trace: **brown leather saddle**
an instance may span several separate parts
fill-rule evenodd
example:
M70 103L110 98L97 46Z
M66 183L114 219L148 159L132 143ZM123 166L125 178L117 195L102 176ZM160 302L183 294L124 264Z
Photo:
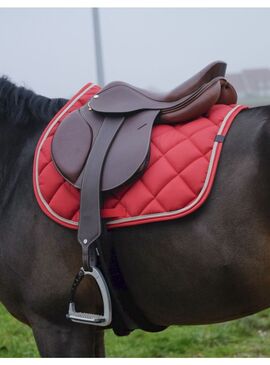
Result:
M52 145L52 157L57 168L64 178L81 190L80 217L78 239L82 247L83 257L83 267L75 280L74 291L83 276L90 275L96 279L103 299L104 309L103 315L76 312L73 298L70 304L68 317L75 321L103 326L109 325L111 321L111 309L110 294L104 278L101 272L97 267L96 242L102 236L102 223L100 215L102 192L115 189L137 177L144 171L148 162L152 128L154 123L177 123L186 122L203 115L215 104L234 104L237 100L237 95L234 89L225 78L226 64L222 62L214 62L206 67L194 76L167 94L158 94L138 88L123 82L113 82L108 84L85 105L77 111L71 113L60 125L55 134Z

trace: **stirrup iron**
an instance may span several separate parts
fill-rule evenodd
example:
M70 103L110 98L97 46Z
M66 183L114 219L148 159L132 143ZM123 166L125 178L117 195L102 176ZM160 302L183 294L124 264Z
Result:
M68 314L65 316L72 321L75 322L97 326L106 326L110 325L112 318L112 310L110 294L105 280L100 270L95 267L90 268L93 271L85 271L84 268L81 268L74 281L72 288L71 300L69 304ZM99 314L80 312L76 312L75 301L75 293L81 281L85 276L90 276L94 278L99 288L101 295L103 303L103 314Z

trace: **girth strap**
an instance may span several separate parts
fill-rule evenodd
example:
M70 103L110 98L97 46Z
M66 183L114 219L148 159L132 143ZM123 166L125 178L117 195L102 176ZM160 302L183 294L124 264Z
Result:
M86 269L96 266L94 248L90 250L90 246L98 239L101 234L100 201L100 186L103 166L106 159L106 156L115 137L122 125L125 119L125 116L110 116L105 118L97 136L85 166L81 192L80 209L80 221L78 233L78 239L82 247L83 267Z
M135 298L133 298L126 284L125 279L121 272L115 249L116 242L113 242L112 233L105 230L101 237L97 242L97 247L100 254L99 257L99 265L106 281L111 295L112 307L112 328L115 334L119 336L123 336L127 335L135 329L139 328L151 332L158 332L163 330L167 327L152 323L149 319L145 317L141 309L137 306Z

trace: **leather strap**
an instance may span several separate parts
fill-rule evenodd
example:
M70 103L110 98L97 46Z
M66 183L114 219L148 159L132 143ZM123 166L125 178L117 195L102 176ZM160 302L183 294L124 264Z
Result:
M123 123L125 118L122 116L110 116L105 118L94 143L86 163L82 184L80 204L80 220L78 234L78 239L82 247L83 265L86 270L96 265L95 252L90 247L99 237L101 233L100 202L100 185L103 167L107 154L116 135Z
M83 268L88 270L99 265L108 285L113 303L113 315L112 326L116 334L121 335L126 335L136 328L144 328L151 331L159 331L165 328L162 326L157 326L149 322L135 304L133 300L129 298L129 292L119 271L116 259L112 259L113 253L113 248L111 240L111 235L106 229L105 221L102 222L100 217L101 195L101 182L104 164L108 153L114 141L117 134L123 125L125 120L124 116L107 116L103 121L88 157L84 170L85 172L82 181L79 232L78 230L78 239L82 247ZM72 300L76 288L81 279L79 273L74 282L72 292ZM152 125L159 111L153 111L148 121ZM99 257L96 256L98 251Z

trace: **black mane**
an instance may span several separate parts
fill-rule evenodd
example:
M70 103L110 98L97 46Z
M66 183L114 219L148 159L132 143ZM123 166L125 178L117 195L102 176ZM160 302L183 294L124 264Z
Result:
M25 125L29 123L34 119L43 123L48 123L49 121L66 102L66 100L61 98L52 99L36 94L32 91L21 86L19 87L12 83L6 76L0 78L0 124L2 120L13 124L20 124Z

